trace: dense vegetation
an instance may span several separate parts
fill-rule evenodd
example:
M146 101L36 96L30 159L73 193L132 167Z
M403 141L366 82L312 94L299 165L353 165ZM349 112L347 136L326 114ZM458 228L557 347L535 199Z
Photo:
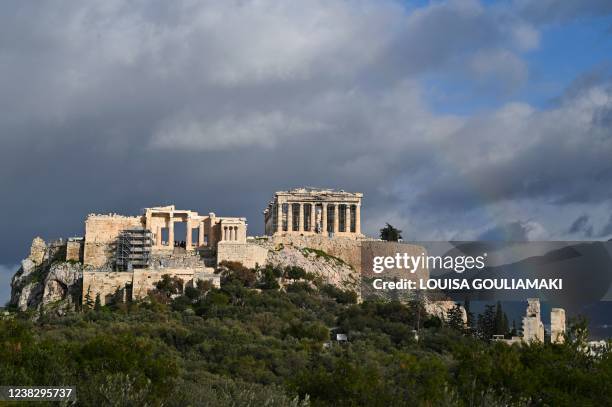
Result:
M42 315L34 322L29 314L0 322L0 384L39 385L76 385L80 405L157 405L180 406L192 405L315 406L340 405L355 406L424 405L492 406L511 405L612 405L612 356L608 353L592 357L579 350L584 338L584 326L574 326L565 345L512 346L483 340L459 326L425 318L418 300L406 305L393 301L356 303L356 295L325 284L298 268L249 270L237 264L224 264L221 290L204 283L185 290L170 277L162 280L146 302L103 306L96 304L64 317ZM348 333L348 343L330 341L334 333ZM412 329L421 325L417 340Z
M388 223L386 223L385 227L381 229L380 230L380 239L386 241L394 241L396 242L401 240L402 239L401 230L397 229Z

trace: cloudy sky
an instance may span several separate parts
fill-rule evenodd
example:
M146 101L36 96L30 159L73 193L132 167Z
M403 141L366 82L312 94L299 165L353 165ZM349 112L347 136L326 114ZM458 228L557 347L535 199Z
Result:
M3 232L0 241L0 300L6 297L8 280L36 234L48 238L82 235L84 217L91 212L136 214L145 206L174 203L183 208L248 217L250 234L263 232L261 211L274 191L302 185L335 187L364 192L363 226L372 235L387 221L402 229L407 239L607 239L612 237L612 5L609 0L550 0L414 2L389 0L279 0L39 2L17 0L0 3L0 210Z

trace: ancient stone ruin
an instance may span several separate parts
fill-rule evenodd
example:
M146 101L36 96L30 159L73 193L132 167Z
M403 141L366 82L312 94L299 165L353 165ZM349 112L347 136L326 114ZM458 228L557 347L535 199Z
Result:
M527 342L534 342L532 341L544 342L544 326L541 320L540 307L539 299L535 298L531 298L527 300L528 304L525 317L524 315L522 322L523 330L523 340Z
M189 285L195 286L200 281L208 281L218 288L221 279L214 271L223 261L238 262L249 268L268 265L279 267L297 266L322 278L324 282L361 293L361 278L368 273L362 270L363 254L376 249L378 253L392 254L400 251L419 254L426 250L420 246L394 242L384 242L364 236L361 232L361 203L363 194L327 189L300 188L276 192L264 213L265 237L247 237L247 222L245 217L223 217L211 212L206 215L190 210L177 209L175 205L146 207L140 215L91 214L85 219L84 236L47 242L35 237L29 255L13 278L10 304L21 310L55 305L60 311L99 297L101 305L119 299L123 301L144 299L165 274L180 279L184 288ZM526 316L523 320L524 340L544 340L544 330L540 318L539 300L530 300ZM557 341L562 341L566 318L562 309L553 309L552 337ZM429 314L445 316L454 303L441 298L426 303ZM410 275L414 278L428 278L430 272L425 268ZM178 232L179 225L184 232Z
M70 303L81 302L99 297L102 305L119 297L132 300L144 298L164 274L179 278L186 287L204 279L219 287L219 275L214 274L215 268L223 261L239 262L250 268L267 264L282 266L299 264L333 284L358 287L359 247L354 238L362 237L360 229L360 209L362 194L324 189L319 190L300 188L275 194L275 198L279 203L282 221L274 223L284 234L271 233L268 237L247 239L247 223L245 217L221 217L212 212L204 215L192 210L177 209L175 205L160 206L145 208L140 215L130 216L115 214L89 214L85 221L83 237L73 237L48 244L40 239L34 239L30 256L24 262L14 278L11 304L22 310L64 298L69 291L74 298ZM329 250L335 253L328 258L303 250L306 246L316 250ZM314 241L288 242L288 238L310 237L323 238ZM62 278L47 280L49 276L59 273L59 264L63 264ZM265 214L266 231L272 218ZM184 233L176 232L179 224Z
M299 188L286 191L277 191L264 212L265 233L269 236L302 235L315 235L353 237L361 237L361 209L362 193L352 193L340 190L309 188Z
M503 337L494 337L494 340L504 341L509 344L518 343L526 343L537 342L544 343L545 339L545 332L544 325L541 320L541 313L540 300L537 298L529 298L525 315L522 320L522 327L523 333L522 337L513 337L510 339L503 339ZM560 344L564 342L566 329L565 310L561 308L551 308L551 321L550 342L554 344Z

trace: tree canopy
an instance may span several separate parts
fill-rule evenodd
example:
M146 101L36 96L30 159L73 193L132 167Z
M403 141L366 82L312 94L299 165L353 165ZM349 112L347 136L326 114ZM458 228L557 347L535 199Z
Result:
M423 314L422 303L382 300L357 302L353 292L310 279L300 269L251 269L227 264L221 289L203 283L177 294L172 281L165 281L144 301L94 306L68 315L42 314L32 321L27 314L16 314L10 319L0 320L0 383L27 385L77 385L79 405L159 405L174 406L197 405L233 406L250 405L283 406L390 406L399 405L434 406L612 405L609 384L612 380L612 356L608 350L596 355L584 351L587 332L584 320L570 326L567 342L559 345L537 343L511 346L479 337L463 327L458 305L450 311L448 321ZM501 314L501 326L504 330L504 312L493 303L479 318L479 326L495 332ZM337 334L346 335L348 341L337 342ZM171 299L158 293L173 292Z
M386 241L398 241L402 239L401 230L397 229L387 222L384 228L380 229L380 239Z

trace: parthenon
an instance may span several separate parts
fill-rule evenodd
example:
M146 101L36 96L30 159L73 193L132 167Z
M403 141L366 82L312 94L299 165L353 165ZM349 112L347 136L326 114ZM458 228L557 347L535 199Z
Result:
M298 235L313 235L318 234L328 236L361 237L361 207L362 193L352 193L340 190L309 188L297 188L287 191L277 191L264 211L265 231L266 235L273 236Z

